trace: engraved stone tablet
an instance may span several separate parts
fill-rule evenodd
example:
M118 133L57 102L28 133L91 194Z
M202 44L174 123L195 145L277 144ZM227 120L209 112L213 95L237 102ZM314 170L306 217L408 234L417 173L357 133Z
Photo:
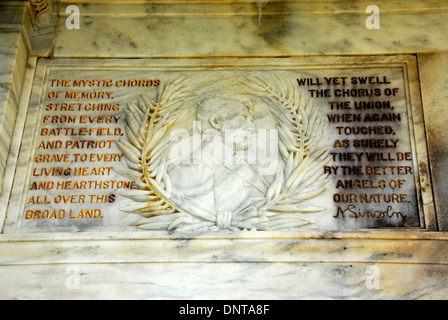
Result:
M33 232L116 231L143 229L176 232L212 232L222 230L350 230L396 228L424 228L424 210L421 197L418 148L425 148L415 140L417 123L421 122L416 101L411 99L408 64L412 59L364 59L363 64L344 59L332 58L328 63L286 59L144 61L41 61L39 65L26 121L5 232Z

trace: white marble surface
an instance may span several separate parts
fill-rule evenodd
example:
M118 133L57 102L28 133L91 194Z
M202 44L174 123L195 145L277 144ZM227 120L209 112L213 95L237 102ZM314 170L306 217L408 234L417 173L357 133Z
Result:
M100 237L96 234L86 234L68 238L67 235L13 236L6 241L0 241L0 282L3 286L0 297L6 299L231 299L445 299L448 291L446 259L448 249L446 236L439 233L386 232L356 233L323 233L319 232L285 233L281 239L274 233L259 233L254 238L249 232L222 234L218 240L215 234L204 235L195 239L170 237L151 233L144 234L126 233ZM376 282L372 283L372 269L375 273Z
M2 40L2 46L0 50L0 58L2 62L0 72L0 84L4 87L8 87L10 90L16 104L18 104L20 97L27 56L27 52L20 32L0 32L0 36Z
M171 57L212 56L277 56L306 55L367 54L386 54L443 51L448 49L446 40L448 10L442 1L414 1L375 1L380 10L380 29L368 30L365 25L367 17L366 10L372 1L322 1L312 2L304 1L268 2L260 14L255 1L239 1L234 3L214 1L205 4L183 1L173 3L157 2L149 4L128 5L124 2L116 1L91 4L80 4L80 29L68 29L60 22L54 52L54 57ZM71 3L62 1L60 10L62 22L66 19L65 7Z
M447 283L447 272L444 266L382 264L377 266L381 276L378 289L367 287L369 273L365 273L372 264L338 263L334 264L302 263L277 263L273 264L241 263L189 263L171 264L106 264L25 266L3 267L0 277L0 283L9 283L0 294L1 299L40 300L63 300L67 299L92 300L115 299L168 300L174 299L192 300L201 299L274 300L329 300L333 299L360 300L378 299L405 300L446 299ZM425 283L415 281L416 278L425 278ZM76 272L81 275L76 279Z
M0 32L0 37L2 44L0 51L0 59L2 62L0 69L0 159L0 169L2 173L1 177L3 179L6 162L11 143L17 111L23 85L23 81L25 72L27 56L27 51L21 32Z
M23 85L22 94L18 108L16 121L10 148L6 160L9 168L15 168L18 161L18 156L22 139L23 129L26 117L24 116L28 110L33 81L37 62L37 57L30 57L27 62L27 69L25 73L24 83ZM3 184L4 188L0 194L0 214L4 220L5 219L10 198L12 187L16 172L15 170L5 170L3 178L4 179Z
M97 299L101 298L112 299L429 299L446 298L448 290L447 263L448 239L446 233L409 230L405 231L335 232L322 231L211 233L199 235L183 234L171 235L166 232L142 231L115 231L105 232L25 233L3 234L0 238L0 282L5 289L1 291L0 297L6 299ZM65 69L87 67L84 60L47 62L46 68L40 67L34 78L38 88L31 97L31 101L40 101L40 84L49 69L57 70L62 65ZM316 67L330 62L356 65L360 63L351 58L302 58L299 65ZM401 57L363 57L360 61L402 65L403 61L412 65L412 60ZM12 193L9 216L16 214L10 209L20 207L21 184L16 178L16 190ZM100 64L108 70L123 69L123 61L106 60ZM26 121L35 121L37 114L19 113L18 122L24 125ZM246 63L267 68L277 59L261 62L250 58ZM415 145L420 155L419 162L425 162L424 144L417 139ZM179 61L158 61L151 67L156 69L162 64L179 68ZM369 276L372 269L379 273L378 287L372 287ZM33 130L24 130L24 149L28 148ZM142 60L134 60L129 62L137 71L149 62ZM219 62L234 66L242 63L240 59L223 59ZM18 157L18 167L26 167L28 157ZM183 60L184 67L194 67L198 61ZM414 104L413 113L418 124L418 104ZM284 65L296 65L298 60L290 61L282 59ZM30 90L32 73L24 85ZM425 205L425 210L430 209L431 201ZM408 98L414 101L415 97L412 93ZM409 71L415 75L414 65ZM432 196L424 191L426 197Z
M444 107L448 97L448 81L447 77L448 69L448 57L446 53L441 53L437 54L427 54L419 55L419 70L421 79L422 95L425 117L426 130L429 150L428 150L431 163L432 176L434 188L434 199L439 212L438 224L441 230L448 231L448 219L446 190L448 190L447 178L448 166L447 158L448 150L448 136L445 123L448 121L448 113Z
M52 99L47 97L48 93L71 91L77 89L72 87L51 86L51 79L110 78L112 83L118 79L151 78L160 80L164 86L168 80L185 74L192 76L187 82L194 94L185 99L185 108L174 128L190 130L195 118L194 106L201 101L224 91L235 97L239 94L247 93L255 105L253 123L262 128L272 124L266 104L249 85L245 90L237 80L238 69L245 68L256 76L275 77L268 70L272 68L282 69L282 75L293 83L301 76L327 77L331 76L376 75L380 73L402 92L392 103L404 120L391 124L400 142L397 152L412 152L414 175L409 175L400 192L406 194L410 202L395 207L408 217L407 224L381 223L379 227L422 227L432 231L434 223L430 189L422 189L417 180L415 188L413 179L420 176L423 182L428 181L426 172L418 172L418 165L423 168L427 162L426 147L423 140L415 140L422 129L419 125L408 125L408 117L418 124L422 116L419 104L415 100L419 90L414 84L416 75L415 62L411 56L389 58L363 58L358 60L342 58L320 59L262 59L230 60L226 59L208 60L184 60L180 62L172 60L70 60L56 60L40 63L35 79L35 83L28 113L20 116L27 118L18 165L19 171L27 173L15 179L4 232L45 232L109 230L113 231L134 229L133 222L139 222L139 217L126 212L125 197L118 196L112 204L101 204L89 202L88 193L105 195L107 191L120 194L120 190L47 190L30 190L31 183L38 181L52 181L56 184L68 180L72 182L79 180L119 180L123 178L111 170L105 177L54 176L39 178L40 170L61 166L61 163L33 163L27 160L41 154L70 154L74 166L97 166L99 164L74 160L74 154L94 152L88 149L54 149L36 148L44 141L79 139L75 137L58 136L54 137L41 136L41 130L68 126L61 123L52 125L48 122L52 115L61 115L61 112L45 111L47 103L74 102L66 98ZM349 230L374 227L371 221L346 221L336 213L339 203L335 203L333 195L343 192L336 187L336 180L350 177L335 175L328 178L332 182L325 184L326 192L300 205L313 210L303 217L313 222L297 228L308 230ZM101 101L119 103L121 110L129 102L136 103L139 94L145 93L155 100L157 88L153 87L130 88L110 87L114 99ZM314 98L315 107L326 128L325 136L319 143L316 150L325 147L337 152L333 147L333 137L337 136L335 129L326 119L329 108L327 99ZM67 219L69 210L76 212L84 208L95 208L107 213L99 220ZM30 210L45 210L64 210L65 219L34 219L24 214ZM82 194L87 200L79 203L56 204L60 193L66 196ZM124 133L125 113L115 112L117 123L109 125ZM114 154L120 151L114 142L107 149L99 150L99 154L110 153ZM174 173L174 188L183 183L193 183L192 177L182 180ZM124 160L114 164L117 169L129 169ZM417 203L420 192L428 203ZM182 206L189 204L198 210L195 202L183 201ZM403 76L409 73L413 78L403 82ZM250 228L262 229L266 226L254 224ZM86 126L86 124L74 124L69 126L75 128ZM72 113L72 115L83 116L91 112ZM228 203L217 209L236 206ZM45 204L38 204L44 197L48 197ZM331 165L346 165L334 160ZM148 222L147 226L139 224L142 228L152 228ZM140 204L131 200L130 207ZM204 202L201 209L212 203ZM345 68L341 72L335 65ZM105 167L112 163L99 163ZM104 90L94 87L94 92ZM365 210L373 208L371 203ZM109 137L115 141L119 137ZM221 195L223 200L229 195ZM305 102L311 97L308 93ZM175 199L173 205L179 205ZM376 210L382 207L376 204ZM348 188L345 193L352 193Z
M317 231L274 233L207 234L193 238L189 235L174 237L164 232L140 232L8 234L0 234L0 298L5 299L405 299L446 299L448 295L448 236L446 232L426 232L410 230L399 232L327 232ZM260 17L255 2L242 0L235 3L210 1L205 5L184 1L164 1L148 4L128 5L118 1L95 1L103 5L81 5L81 30L69 30L64 28L65 8L72 0L61 0L61 16L54 54L58 57L176 57L231 56L236 58L225 60L228 65L236 64L240 56L355 54L385 54L446 51L447 9L444 1L376 1L383 11L380 30L365 30L365 8L372 1L291 1L266 8ZM430 160L435 164L431 169L434 175L436 202L440 213L445 214L444 162L446 146L443 142L445 122L443 113L446 82L443 73L448 63L445 54L420 57L420 66L424 115L428 132ZM424 161L419 163L425 218L431 230L439 225L446 228L446 220L435 221L428 166ZM8 205L19 206L14 197L9 204L9 194L15 176L9 169L5 182L9 185L0 197L0 217L6 217ZM25 123L29 94L34 73L29 72L17 121L20 127ZM22 130L16 126L15 145L8 157L22 167L28 158L17 158ZM416 133L415 147L425 159L426 152L423 133L419 129ZM369 270L378 270L378 288L369 287ZM13 96L0 92L3 104ZM104 65L112 67L117 63L106 58ZM417 107L418 94L409 97ZM421 123L422 117L418 109L414 111L419 117L415 123ZM303 58L303 64L311 64L313 59ZM414 78L409 86L419 87ZM350 63L354 57L346 57L345 62ZM2 30L10 28L0 23Z

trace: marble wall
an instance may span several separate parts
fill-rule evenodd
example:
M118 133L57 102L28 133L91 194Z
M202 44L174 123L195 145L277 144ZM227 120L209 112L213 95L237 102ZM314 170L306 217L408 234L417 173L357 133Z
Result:
M266 1L265 5L258 6L256 1L243 1L230 2L208 1L199 4L187 1L156 1L131 5L119 1L99 2L94 5L83 3L78 6L82 16L79 29L67 29L63 23L59 24L54 53L55 57L177 57L206 56L271 56L408 53L442 51L447 50L445 37L448 27L445 22L448 17L448 13L443 1L421 1L415 0L395 2L382 1L376 2L380 9L380 29L366 29L366 8L373 3L365 0L359 1ZM61 11L63 18L68 17L64 9L72 1L61 1Z
M428 153L429 165L419 164L424 178L421 182L424 191L423 206L430 209L428 229L332 232L317 230L292 232L222 233L218 235L170 235L165 232L135 231L112 232L0 234L0 299L131 299L448 299L448 222L446 181L448 139L444 124L448 119L445 107L448 60L446 43L448 10L444 1L375 1L380 10L380 29L366 29L366 8L372 1L307 1L303 0L258 2L248 0L222 1L76 1L81 16L79 28L67 28L66 21L72 14L66 10L73 0L52 1L52 18L47 26L37 26L27 1L5 1L0 3L0 58L0 176L4 180L0 197L0 216L3 225L8 215L9 204L18 165L27 160L18 158L32 90L40 60L102 58L106 61L122 58L166 59L175 64L177 58L222 58L231 63L241 57L285 58L315 56L323 61L329 56L341 56L348 61L355 54L358 61L370 61L372 55L395 57L404 54L416 57L418 71L414 73L416 90L421 92L421 114L417 139Z
M0 73L0 92L1 100L0 115L0 171L3 178L5 172L6 162L10 148L19 103L22 91L24 77L27 59L27 51L21 32L9 31L11 32L0 32L0 37L2 44L0 56L2 63Z
M448 231L448 221L446 197L447 183L446 177L448 172L447 153L447 143L448 139L447 132L444 128L448 115L444 106L448 97L448 81L447 77L448 59L447 53L442 53L422 54L418 55L420 71L422 98L423 101L428 142L434 191L435 202L438 209L438 220L439 230Z
M242 299L445 299L448 283L446 236L438 234L408 234L406 241L400 232L351 233L291 232L280 237L274 233L261 233L255 236L244 234L221 235L219 239L202 236L193 239L170 237L162 234L146 233L125 233L108 235L88 234L74 236L60 235L32 235L24 241L23 236L12 236L7 240L0 242L2 261L1 283L5 284L0 294L0 298L37 299L99 299L103 298L122 299Z

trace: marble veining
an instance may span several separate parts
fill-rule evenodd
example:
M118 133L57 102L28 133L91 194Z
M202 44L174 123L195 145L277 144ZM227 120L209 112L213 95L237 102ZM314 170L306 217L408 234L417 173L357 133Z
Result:
M387 2L377 3L381 9L381 29L370 30L365 27L367 2L341 2L317 3L296 1L267 3L261 12L261 17L256 3L223 4L210 3L204 6L177 4L142 5L135 7L117 3L93 6L80 6L82 16L79 29L66 29L63 23L59 24L59 28L55 46L55 57L154 57L209 56L270 56L403 53L440 51L447 50L445 36L448 30L445 22L448 14L445 7L435 3L427 3L423 4L419 1L406 1L400 11ZM60 9L62 17L66 17L64 4ZM121 12L119 16L112 12Z
M54 6L51 24L43 28L33 28L24 1L3 1L0 5L0 59L0 175L4 180L0 201L0 220L8 219L0 239L0 299L355 299L446 299L448 295L448 244L446 208L446 126L447 116L445 112L447 51L447 7L443 1L375 1L381 10L381 29L371 31L365 27L367 1L179 1L76 1L81 13L80 29L67 29L65 23L67 6L74 3L70 0L61 0ZM276 231L222 231L171 234L162 230L135 230L133 224L139 221L124 212L102 220L102 225L78 226L73 228L15 229L26 199L32 167L28 164L34 156L36 126L42 113L36 106L43 106L48 88L47 77L89 78L88 72L100 65L103 73L94 74L108 80L111 73L136 79L143 67L151 76L171 68L180 75L190 68L199 71L218 65L220 70L241 65L242 57L268 57L262 61L252 58L245 61L247 67L265 71L297 65L286 59L279 65L274 57L302 56L299 69L318 69L325 65L371 68L372 64L393 65L407 74L404 85L407 94L395 102L410 107L399 114L411 121L410 134L409 148L416 151L411 163L416 173L419 198L418 219L425 222L421 227L402 230L323 230L320 224L316 230ZM138 103L137 98L144 95L154 98L154 87L131 90L114 90L113 97L121 103ZM201 63L212 57L226 57L204 67ZM218 224L227 228L230 215L225 213ZM124 131L126 122L124 113L116 125ZM203 98L211 96L206 87L198 88ZM318 213L310 227L324 222ZM158 58L157 63L134 58ZM26 82L21 86L27 58ZM180 187L189 181L174 179ZM317 57L327 55L350 55L346 57ZM94 61L76 58L108 58ZM37 64L38 57L51 58ZM184 58L198 57L200 62ZM117 206L108 212L120 212ZM29 59L25 48L34 55ZM118 146L110 152L119 153ZM412 54L406 57L395 54Z
M173 231L178 228L193 231L215 229L244 229L269 230L295 228L309 230L350 230L364 228L418 227L432 229L433 213L430 202L423 205L416 196L422 192L427 199L432 199L429 190L420 188L418 177L426 178L427 173L418 171L418 163L424 164L426 157L424 140L414 141L415 130L419 130L420 106L414 99L417 93L413 78L403 82L404 70L412 74L415 70L412 57L378 58L363 57L357 62L352 59L311 59L183 60L182 64L174 60L136 60L118 61L55 60L39 64L22 142L22 154L17 167L27 173L15 181L5 232L38 232L112 230L151 229ZM387 203L391 221L371 218L351 219L345 207L348 201L362 202L350 187L341 189L342 178L328 166L343 166L346 155L338 156L339 138L352 137L338 131L336 122L328 120L341 114L330 109L329 98L314 96L315 90L301 91L297 80L351 77L356 76L370 76L372 81L380 81L375 90L396 90L399 94L384 106L389 133L379 132L381 138L388 134L391 139L380 139L383 147L408 156L400 170L400 195L388 189L394 198L386 193L368 196L375 191L362 190L371 203L355 212L379 210ZM220 164L213 162L214 170L207 169L209 160L210 147L226 137L221 129L234 129L232 150L245 161ZM81 111L69 110L71 124L51 107L70 102L79 85L91 83L89 79L106 79L111 87L97 88L98 83L92 82L91 98L78 100ZM91 141L103 148L94 152L78 135L104 128L104 119L108 119L108 136ZM195 140L179 140L185 135L193 138L201 135L202 142L215 141L208 147L200 147L205 166L184 163L196 155ZM105 113L91 112L90 105L101 91L101 97L96 102L117 107ZM61 156L73 174L60 174L50 162L50 155L56 163ZM124 186L124 178L136 184L130 189L110 189L115 180ZM39 216L40 209L61 214L60 220ZM85 189L80 183L90 183L94 176L102 190ZM379 180L383 174L377 170L372 185L382 187L386 181ZM85 209L94 210L95 216L79 220ZM47 175L51 177L52 185L37 189ZM347 94L365 93L365 87L348 89ZM157 130L141 132L145 121ZM306 68L305 62L319 66L319 71ZM397 162L396 156L390 153L383 160ZM368 176L373 174L368 163L362 168ZM297 189L301 191L293 196L281 198ZM334 68L334 64L344 65L344 71ZM67 86L62 87L59 79L67 79ZM265 142L276 140L275 149ZM134 84L134 88L122 87L123 83ZM53 92L61 92L62 96L52 98ZM339 92L337 84L327 88ZM368 64L369 68L364 69L358 63ZM358 141L370 142L360 135ZM143 162L142 152L149 157ZM76 196L71 186L79 189ZM168 111L156 109L164 105ZM228 113L217 112L225 107ZM190 151L179 155L186 147ZM99 123L85 124L99 119ZM241 74L240 67L248 70ZM292 119L285 118L289 111Z
M0 37L2 40L2 45L0 51L0 60L2 64L0 68L0 99L1 103L0 110L0 166L2 173L2 182L4 175L4 171L10 148L14 127L18 106L20 99L25 71L27 55L27 50L20 32L0 32Z

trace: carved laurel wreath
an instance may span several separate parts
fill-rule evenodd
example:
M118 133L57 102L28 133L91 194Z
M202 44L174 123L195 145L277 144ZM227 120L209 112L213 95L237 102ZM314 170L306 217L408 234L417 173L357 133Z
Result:
M138 97L137 104L129 103L125 111L126 118L125 135L116 143L127 159L129 169L116 169L118 173L134 181L138 189L120 193L132 200L121 209L125 212L136 214L143 218L134 225L140 228L149 230L188 231L247 230L279 230L294 229L314 222L305 214L322 211L322 208L304 205L304 202L317 196L326 190L327 176L323 174L323 168L328 162L329 148L317 148L319 141L322 137L324 128L317 113L313 108L313 100L306 101L306 95L284 79L278 78L270 82L258 77L246 77L240 81L249 89L251 94L258 96L270 107L270 112L277 121L279 137L279 149L284 165L279 166L272 183L268 188L264 199L245 209L244 214L225 212L208 213L193 209L173 197L170 178L167 172L168 160L167 156L171 145L167 132L182 111L181 107L192 94L184 78L165 83L159 87L156 102L144 95Z

